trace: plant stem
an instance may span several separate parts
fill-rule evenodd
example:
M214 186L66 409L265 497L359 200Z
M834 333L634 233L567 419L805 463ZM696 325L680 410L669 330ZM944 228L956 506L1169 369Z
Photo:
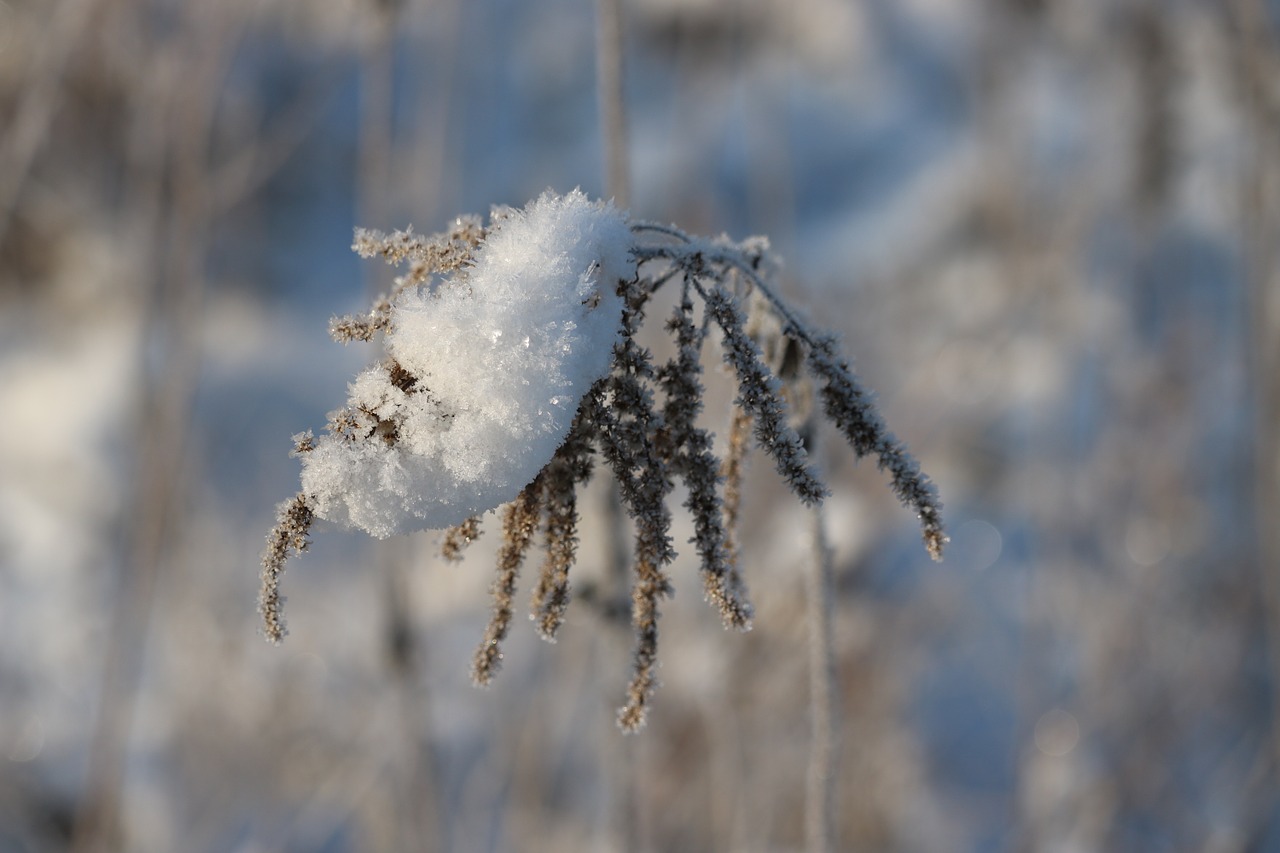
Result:
M832 631L833 573L831 553L825 527L825 513L821 504L810 510L812 551L806 576L807 615L809 626L810 707L812 731L806 782L805 817L806 846L809 853L825 853L834 849L833 804L838 745L834 655ZM810 454L814 453L814 429L808 429Z
M618 207L625 210L630 206L630 168L627 135L628 128L623 89L623 25L621 0L597 0L597 87L605 153L605 194L611 197Z

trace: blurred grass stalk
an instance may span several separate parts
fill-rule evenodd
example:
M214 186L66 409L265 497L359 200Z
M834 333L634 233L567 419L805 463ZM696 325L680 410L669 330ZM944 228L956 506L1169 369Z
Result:
M626 210L630 208L630 154L624 85L624 22L622 0L596 0L596 42L597 100L604 160L605 198L611 198L619 209ZM643 825L647 809L643 799L646 786L643 774L647 764L640 753L644 745L638 738L628 738L618 743L617 730L610 725L601 732L599 754L602 778L607 779L611 790L611 832L624 852L647 850L647 834ZM603 531L608 561L603 602L628 601L629 550L627 544L629 533L618 483L610 477L604 494ZM629 620L607 620L618 630L619 648L625 649L630 641Z
M166 130L159 157L138 164L155 172L150 186L162 187L153 232L159 267L147 300L145 330L157 339L159 359L145 347L136 431L134 493L114 609L109 630L84 791L75 820L72 849L87 852L129 847L123 815L129 752L150 625L161 576L181 522L192 405L202 363L200 324L205 284L203 271L211 211L207 165L211 133L220 85L247 19L234 4L191 6L176 34L182 53L192 59L191 73L175 78L150 101L138 105L141 112Z
M838 735L836 667L833 637L833 555L826 531L825 503L809 509L811 547L805 581L806 610L808 622L810 698L810 749L806 779L805 832L809 853L826 853L836 849L833 814L839 749ZM816 418L810 416L806 442L812 459L818 456Z
M425 660L413 613L412 580L416 551L410 541L375 542L374 560L384 585L383 659L388 679L394 684L397 700L395 716L399 736L388 738L387 776L379 781L391 826L381 827L383 848L399 850L433 850L445 847L447 832L441 821L439 775L433 757L430 708L427 700ZM368 26L360 68L358 159L355 193L358 225L383 228L397 199L392 178L400 173L400 159L395 137L395 91L397 35L404 20L403 0L367 0L369 9L365 19ZM383 291L373 265L366 266L365 290L372 297ZM438 198L415 199L429 211L437 205Z
M219 216L252 193L287 161L315 124L337 81L331 74L304 90L266 129L253 132L216 165L210 152L223 85L239 45L253 21L253 2L186 6L177 27L146 43L150 71L141 75L154 84L133 89L128 107L133 128L126 154L126 211L137 220L154 278L145 288L142 359L137 368L140 391L135 412L131 510L124 525L114 603L107 634L84 786L73 822L72 848L83 852L129 847L130 829L125 821L129 752L151 624L166 567L178 553L190 465L189 443L193 403L203 363L202 329L206 284L205 266L212 227ZM33 158L60 100L63 66L82 33L106 39L126 26L141 39L149 39L145 8L92 0L64 0L53 9L49 33L56 45L32 68L20 112L27 135L10 135L4 163L21 165L24 150ZM22 192L25 168L7 172L0 190L0 233L5 228ZM181 56L185 74L166 73ZM96 10L98 28L89 31Z
M62 0L51 3L52 10L34 65L26 75L27 85L23 91L11 123L4 131L4 145L0 149L0 244L17 206L36 156L48 134L61 100L61 86L66 66L75 53L99 6L104 5L104 0Z
M809 640L810 720L811 726L804 813L806 845L810 853L823 853L835 849L834 812L838 754L837 692L832 627L833 605L833 565L822 506L811 510L811 543L805 587ZM624 210L630 208L630 164L624 80L624 22L622 0L597 0L597 85L602 136L605 152L605 194ZM639 800L646 786L639 776L645 765L636 753L640 747L631 740L626 772L616 761L608 762L628 812L618 820L624 850L644 850L646 803ZM616 482L611 481L605 516L613 565L611 575L624 585L626 576L625 525ZM816 458L816 418L810 416L805 432L811 458ZM731 792L722 792L722 796L737 800Z
M1250 339L1246 349L1248 381L1254 395L1253 456L1248 465L1254 476L1254 526L1268 640L1272 687L1271 748L1265 758L1265 769L1253 775L1273 783L1280 764L1280 523L1280 395L1276 379L1280 374L1280 337L1277 333L1280 305L1276 298L1276 237L1280 221L1276 208L1280 177L1275 154L1280 141L1280 103L1276 102L1274 85L1280 64L1273 30L1262 0L1234 0L1228 12L1243 43L1237 56L1244 121L1252 141L1241 174L1241 218L1244 225L1241 242L1248 296L1244 302Z

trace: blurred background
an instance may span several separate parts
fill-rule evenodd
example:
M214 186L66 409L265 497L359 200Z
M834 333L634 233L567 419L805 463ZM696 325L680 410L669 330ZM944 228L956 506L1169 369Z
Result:
M435 533L385 542L323 528L284 578L292 636L278 649L262 640L255 610L259 555L277 503L298 489L290 435L319 427L377 348L329 341L328 318L362 309L393 273L349 252L353 225L438 231L455 215L524 202L547 188L604 193L593 2L488 0L0 0L0 851L801 850L810 717L804 584L811 521L757 458L746 495L743 569L758 611L751 634L727 634L702 597L690 546L672 570L678 596L663 611L661 685L647 730L625 739L613 725L628 676L629 634L599 602L576 600L555 646L518 619L497 684L484 692L469 685L470 654L485 630L496 524L458 565L441 562ZM785 261L789 298L842 338L890 424L941 487L952 541L945 563L932 564L881 475L831 436L822 457L835 491L825 510L835 556L834 642L841 741L835 790L837 849L913 851L1280 851L1280 298L1280 3L1253 0L626 0L624 25L634 214L708 234L768 234ZM587 501L577 589L591 591L606 559L600 501ZM712 367L707 426L726 434L729 396Z

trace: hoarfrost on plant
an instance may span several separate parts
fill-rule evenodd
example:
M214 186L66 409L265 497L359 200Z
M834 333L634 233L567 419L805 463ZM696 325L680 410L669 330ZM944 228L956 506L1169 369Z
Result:
M813 328L780 298L774 282L778 266L762 240L698 239L671 225L632 220L576 191L562 198L548 192L521 211L495 210L486 228L477 217L460 217L447 231L425 238L410 232L357 232L353 249L409 268L367 315L340 318L330 328L337 341L368 340L384 332L387 356L352 382L347 406L331 414L325 436L295 436L296 451L303 459L302 491L280 505L263 557L260 605L266 636L277 643L285 636L280 583L287 558L307 549L311 525L317 516L382 537L423 528L451 527L441 550L450 560L479 535L479 514L504 503L491 618L472 664L473 679L487 685L498 670L512 617L518 574L535 537L546 551L530 606L540 634L552 640L563 623L578 540L578 493L601 460L617 483L617 496L635 528L630 615L635 634L632 675L618 722L629 732L642 727L657 682L659 605L674 590L666 569L675 557L669 500L678 479L686 486L705 593L727 627L749 629L752 611L737 565L734 533L742 491L743 460L753 437L802 503L819 504L829 492L812 465L798 423L811 435L818 417L815 399L858 456L875 457L900 501L917 512L926 549L938 559L946 542L937 490L882 419L833 338ZM738 391L724 461L709 430L699 423L703 407L702 352L707 341L716 341ZM674 337L675 355L663 363L636 339L654 295L668 281L679 293L666 329ZM433 288L434 275L452 276Z

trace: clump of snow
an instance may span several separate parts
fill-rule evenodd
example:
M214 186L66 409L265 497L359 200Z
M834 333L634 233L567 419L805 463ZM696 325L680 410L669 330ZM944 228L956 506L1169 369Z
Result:
M513 499L541 470L566 438L584 393L609 371L614 344L619 340L622 304L616 292L617 282L634 276L626 215L575 190L564 197L548 192L522 209L497 219L470 266L432 290L422 286L396 297L385 342L390 359L361 373L350 386L348 407L367 419L361 432L323 434L303 455L302 489L314 500L314 514L342 526L359 528L379 538L410 531L448 527Z

